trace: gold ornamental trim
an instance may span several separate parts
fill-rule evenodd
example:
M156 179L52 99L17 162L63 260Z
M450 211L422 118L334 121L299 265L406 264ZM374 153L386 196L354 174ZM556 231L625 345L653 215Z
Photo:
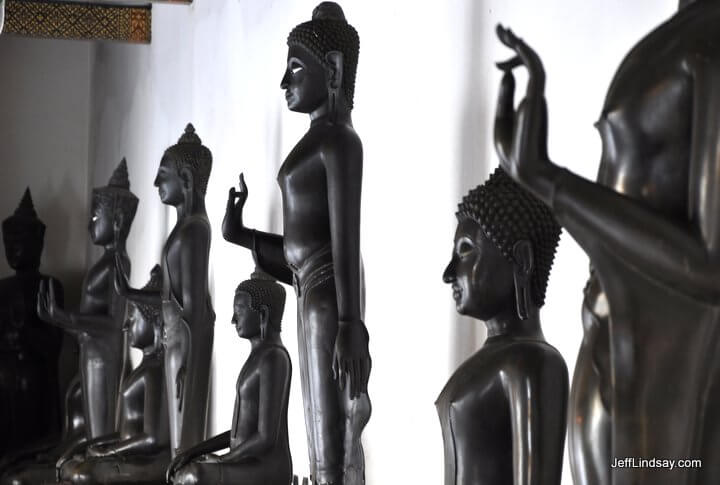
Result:
M3 33L31 37L62 39L97 40L106 40L136 43L151 43L151 5L143 6L132 6L82 3L56 2L45 0L7 0Z

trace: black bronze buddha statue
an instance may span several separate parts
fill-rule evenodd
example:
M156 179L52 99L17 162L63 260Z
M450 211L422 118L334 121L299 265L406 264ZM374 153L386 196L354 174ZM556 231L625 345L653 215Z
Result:
M585 337L575 374L590 377L575 379L570 419L583 423L597 422L599 427L571 426L570 445L574 477L579 485L707 485L720 483L720 351L720 294L717 283L720 272L720 196L720 142L720 111L716 105L720 99L720 61L716 54L719 38L720 2L713 0L682 1L678 12L640 41L623 60L612 81L597 125L604 146L596 183L588 181L554 164L547 153L547 110L544 97L545 73L538 54L509 30L498 27L499 39L518 54L513 60L500 66L504 69L496 126L496 146L511 176L541 199L590 257L598 287L586 299L586 308L594 309L599 298L608 302ZM530 73L525 97L516 112L513 102L514 83L511 68L523 64ZM641 460L701 460L703 466L643 467ZM621 467L615 460L634 459L637 466ZM601 365L603 355L609 355L606 366Z
M289 448L287 414L291 375L291 361L280 337L281 323L285 300L285 290L276 282L262 274L254 273L251 279L240 283L235 292L233 323L239 336L250 341L251 351L238 377L236 388L237 392L231 430L203 442L176 456L168 470L168 482L177 485L213 485L219 483L289 485L292 478L292 463ZM230 452L219 456L208 454L227 448Z
M94 484L141 484L156 485L162 482L170 457L169 424L163 372L164 364L162 348L162 325L161 308L159 303L153 306L142 303L128 302L127 319L122 329L127 333L129 345L143 351L142 361L123 382L118 405L118 427L116 432L84 442L65 455L69 459L57 461L56 467L62 483L87 485ZM162 286L162 272L159 265L152 269L150 279L144 289L158 292Z
M59 327L76 338L80 346L79 360L81 391L72 395L82 397L85 433L79 436L75 433L67 433L67 440L56 447L45 458L57 458L57 450L62 449L61 458L81 442L114 432L116 421L116 406L121 379L129 372L129 353L122 330L125 313L125 300L114 291L113 284L116 268L116 258L122 261L122 270L126 275L130 270L130 263L124 246L137 208L138 200L130 190L126 163L124 159L113 173L107 186L93 189L90 221L88 229L93 243L105 249L100 258L86 273L83 285L84 289L78 312L69 312L60 307L54 286L44 281L40 284L37 305L38 316L45 321ZM43 458L15 468L3 478L3 483L17 485L38 483L55 480L55 463Z
M165 339L165 374L172 450L173 456L204 440L205 438L215 314L213 310L208 287L208 269L211 234L204 200L212 165L211 151L202 144L192 125L188 124L178 143L165 150L155 181L162 203L176 207L177 222L167 239L162 254L163 285L161 290L135 290L130 288L126 278L117 272L116 287L119 293L127 296L130 300L151 305L162 304Z
M54 287L60 306L63 300L62 287L58 281L41 274L39 270L44 242L45 226L36 214L30 192L27 188L15 213L2 222L3 241L8 264L15 271L15 275L0 279L0 397L0 458L35 443L59 438L61 428L60 403L60 390L58 362L62 341L62 331L42 321L38 316L35 304L41 279L45 279Z
M442 426L445 455L445 485L526 485L531 483L560 485L568 389L567 368L559 352L545 341L540 325L539 310L543 305L547 283L561 229L550 212L530 194L510 179L499 167L484 184L472 190L462 201L457 212L458 222L452 258L443 275L444 282L451 284L458 313L486 321L487 339L483 346L457 369L437 399L436 405Z
M318 484L355 485L364 484L364 459L360 435L369 418L371 409L367 391L371 362L368 347L368 335L364 322L364 281L360 251L360 215L363 156L361 142L353 127L351 118L359 44L357 32L347 22L340 6L332 2L323 2L314 10L312 20L299 25L289 34L287 63L281 83L290 110L310 115L310 127L285 160L278 174L283 210L283 235L278 235L252 230L243 225L242 210L247 198L247 189L241 175L239 192L231 188L223 228L224 239L252 250L257 264L261 269L284 283L294 285L298 299L300 373L312 477Z

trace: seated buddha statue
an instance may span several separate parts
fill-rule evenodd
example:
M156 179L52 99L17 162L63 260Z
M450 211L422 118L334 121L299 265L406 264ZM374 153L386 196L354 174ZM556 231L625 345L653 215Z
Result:
M540 324L539 311L544 302L547 283L561 229L548 210L536 199L512 180L502 169L497 169L484 184L470 191L459 205L453 255L443 275L444 281L452 286L457 312L484 321L487 328L487 339L481 348L455 371L436 401L443 433L445 456L445 485L523 485L531 483L560 485L568 392L568 375L565 363L559 352L545 341Z
M289 449L287 415L291 373L291 361L280 337L281 323L285 300L285 292L281 285L261 273L254 273L251 279L240 283L235 292L233 324L239 336L250 341L251 351L239 374L236 386L236 398L231 430L203 442L176 456L167 471L168 482L177 485L203 484L212 485L220 483L278 485L289 485L293 477L291 456ZM208 454L227 448L228 453L218 456Z
M118 405L119 425L117 431L85 442L64 455L74 457L66 461L62 460L57 462L58 474L63 483L78 484L156 484L162 482L170 457L169 425L163 373L162 324L160 305L151 306L143 303L129 302L127 316L123 329L127 333L129 345L143 351L142 361L123 382ZM157 291L162 285L161 268L157 264L151 272L151 277L144 289Z
M15 271L14 275L0 279L0 397L0 457L39 441L57 439L61 431L60 400L60 389L58 363L63 337L61 330L41 320L38 316L35 304L41 280L45 279L54 287L60 306L63 300L62 287L57 280L41 274L39 270L44 242L45 226L36 214L29 188L27 188L15 213L3 221L2 230L5 252L9 266Z

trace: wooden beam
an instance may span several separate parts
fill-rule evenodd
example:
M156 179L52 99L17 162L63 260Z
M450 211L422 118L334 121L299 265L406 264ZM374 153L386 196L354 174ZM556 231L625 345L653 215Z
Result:
M151 43L151 5L132 6L89 3L60 2L47 0L6 0L5 23L3 34L13 34L22 36L43 38L121 41L135 43Z

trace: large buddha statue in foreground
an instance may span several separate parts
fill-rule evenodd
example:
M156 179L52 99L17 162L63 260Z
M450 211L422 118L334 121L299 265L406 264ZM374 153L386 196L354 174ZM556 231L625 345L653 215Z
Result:
M570 419L577 423L596 423L600 426L572 426L570 441L576 483L584 485L714 485L720 482L720 310L720 60L717 49L720 44L720 2L713 0L682 1L678 12L640 41L623 60L608 90L598 125L604 147L596 183L588 181L554 164L547 154L547 114L544 95L545 73L538 54L509 30L498 27L499 39L518 55L505 65L496 124L496 143L504 166L512 177L541 199L589 256L595 272L586 294L586 310L598 313L588 327L576 374L590 377L575 380ZM526 94L516 112L513 102L514 81L510 69L520 63L530 71ZM673 460L673 468L649 465L652 459ZM677 460L702 460L701 468L689 461L680 467ZM624 458L632 458L635 466L621 467Z
M458 313L485 321L487 328L487 339L481 348L457 369L439 396L436 404L443 432L445 455L445 485L524 485L530 483L560 485L568 389L567 368L559 352L545 341L540 324L539 311L544 302L547 283L561 229L547 208L498 168L484 184L470 191L460 204L457 213L458 221L452 258L443 275L444 282L451 284Z
M283 235L254 231L243 224L242 210L247 198L247 190L241 177L241 191L231 189L223 229L225 239L252 250L258 267L280 281L294 285L298 299L298 334L301 381L312 478L320 485L356 485L364 483L364 458L361 441L361 433L369 418L371 410L367 387L371 366L364 316L364 282L360 251L360 218L363 157L361 141L353 127L351 118L359 44L357 32L346 20L341 8L333 2L323 2L314 10L312 20L298 25L288 36L288 54L282 83L289 110L309 115L310 127L284 161L277 178L282 193Z

